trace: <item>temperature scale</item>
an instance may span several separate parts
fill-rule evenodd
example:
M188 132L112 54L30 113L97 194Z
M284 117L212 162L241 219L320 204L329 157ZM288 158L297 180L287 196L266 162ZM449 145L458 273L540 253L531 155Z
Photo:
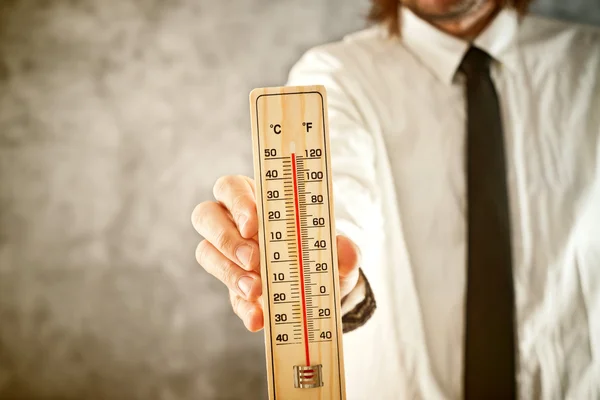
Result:
M332 201L331 167L329 157L329 146L326 92L324 86L303 86L254 89L250 95L257 206L259 221L259 241L261 252L261 268L269 399L274 400L345 400L345 390L342 345L342 331L336 241Z

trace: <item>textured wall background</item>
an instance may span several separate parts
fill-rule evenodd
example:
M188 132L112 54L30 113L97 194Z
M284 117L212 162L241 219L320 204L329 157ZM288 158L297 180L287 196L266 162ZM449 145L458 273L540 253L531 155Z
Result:
M248 334L230 310L225 290L195 264L194 251L198 238L188 222L194 204L209 197L213 183L219 175L234 173L252 174L247 94L254 87L283 84L289 68L307 47L333 39L363 26L367 0L170 0L0 0L0 399L265 399L263 334ZM537 8L568 18L600 23L600 5L597 0L567 2L544 0Z

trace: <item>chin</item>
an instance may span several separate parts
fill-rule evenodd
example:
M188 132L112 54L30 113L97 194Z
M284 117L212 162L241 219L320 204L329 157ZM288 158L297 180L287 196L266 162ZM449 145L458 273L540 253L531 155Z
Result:
M408 0L406 3L422 13L429 14L441 14L452 13L463 10L467 10L481 3L481 0Z
M468 15L481 8L485 4L494 2L497 0L405 0L404 4L411 9L418 15L427 20L436 21L453 20L463 18Z

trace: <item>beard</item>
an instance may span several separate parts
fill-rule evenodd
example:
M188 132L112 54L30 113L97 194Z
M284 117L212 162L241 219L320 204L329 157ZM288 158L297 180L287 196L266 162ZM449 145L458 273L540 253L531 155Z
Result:
M460 19L477 11L490 0L459 0L442 11L434 12L429 8L420 6L417 1L401 1L403 5L411 10L415 14L424 20L435 23L448 22Z

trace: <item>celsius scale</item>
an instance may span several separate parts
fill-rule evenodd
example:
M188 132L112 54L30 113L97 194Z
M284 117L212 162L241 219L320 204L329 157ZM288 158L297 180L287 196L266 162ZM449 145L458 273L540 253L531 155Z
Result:
M323 86L260 88L252 91L250 97L257 207L258 212L265 337L269 400L342 400L346 399L342 347L342 329L336 241L333 209L326 92Z

